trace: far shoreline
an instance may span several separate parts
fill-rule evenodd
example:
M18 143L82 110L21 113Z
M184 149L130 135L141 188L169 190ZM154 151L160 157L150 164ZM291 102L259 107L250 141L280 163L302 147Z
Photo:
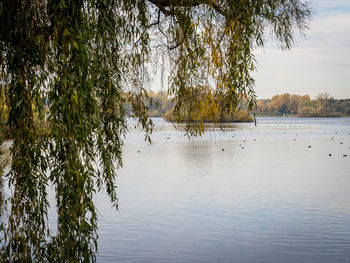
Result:
M285 118L341 118L350 117L350 115L346 115L342 116L343 115L337 116L304 116L300 116L296 114L295 115L289 114L282 115L274 114L266 114L254 113L256 114L255 117L268 117Z

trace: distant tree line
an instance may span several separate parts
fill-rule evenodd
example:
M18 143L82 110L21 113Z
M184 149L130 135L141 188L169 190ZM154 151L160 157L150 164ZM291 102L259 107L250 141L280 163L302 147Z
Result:
M323 93L319 95L314 99L311 99L309 95L304 95L304 96L286 93L285 94L277 95L273 96L272 99L262 99L258 100L255 112L259 115L265 114L268 115L297 115L300 117L338 117L343 116L350 115L350 99L335 99L332 97L330 97L328 93Z
M309 95L303 95L303 96L294 94L284 93L284 94L272 96L272 99L261 99L257 100L256 110L252 111L258 115L295 115L301 117L331 117L350 116L350 99L336 99L327 93L322 93L312 100ZM165 92L159 91L161 92L149 92L148 105L150 116L155 117L165 117L168 119L174 107L173 101ZM208 106L206 112L210 111ZM242 109L245 110L244 103Z

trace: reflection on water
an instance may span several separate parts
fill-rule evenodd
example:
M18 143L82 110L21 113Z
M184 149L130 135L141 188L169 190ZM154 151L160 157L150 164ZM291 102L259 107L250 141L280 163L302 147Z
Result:
M128 135L125 152L125 166L118 174L120 212L114 212L104 194L95 198L100 214L98 262L326 262L350 262L350 192L348 188L350 184L350 119L315 119L259 118L257 127L252 124L239 124L223 132L212 129L201 138L187 139L182 131L176 131L169 125L160 120L156 121L157 129L152 138L154 143L149 146L143 142L142 133L135 131Z
M259 118L257 124L238 124L227 128L225 132L212 128L202 137L189 141L182 131L175 131L172 125L155 118L156 130L152 137L153 144L147 144L141 131L133 130L128 134L124 154L124 168L119 171L118 182L119 212L113 209L106 195L98 194L95 200L99 213L99 247L98 262L312 262L350 262L350 123L350 118L335 119ZM56 221L55 210L53 206L49 213L49 222L54 230ZM50 198L55 200L52 192Z

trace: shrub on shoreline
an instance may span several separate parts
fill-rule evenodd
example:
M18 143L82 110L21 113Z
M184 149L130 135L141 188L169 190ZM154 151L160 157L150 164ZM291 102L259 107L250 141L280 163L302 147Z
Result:
M252 116L248 112L243 110L239 110L233 114L226 114L222 116L215 118L207 118L202 121L205 123L219 123L240 122L252 122L253 120ZM166 121L172 122L179 121L174 118L173 110L168 110L163 117ZM192 118L188 116L184 116L182 120L179 122L195 122L199 121Z

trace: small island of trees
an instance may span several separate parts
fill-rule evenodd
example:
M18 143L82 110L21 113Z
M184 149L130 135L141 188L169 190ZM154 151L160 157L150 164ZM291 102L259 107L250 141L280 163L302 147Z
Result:
M200 87L191 87L186 92L189 99L180 105L174 102L174 99L168 96L167 93L161 91L157 93L151 92L149 95L149 99L146 103L149 109L151 117L161 117L168 121L175 122L173 121L182 122L210 122L215 123L238 122L250 122L254 120L247 109L249 101L243 98L239 106L235 109L230 108L230 103L226 101L227 99L225 95L215 92L211 88L204 86Z

